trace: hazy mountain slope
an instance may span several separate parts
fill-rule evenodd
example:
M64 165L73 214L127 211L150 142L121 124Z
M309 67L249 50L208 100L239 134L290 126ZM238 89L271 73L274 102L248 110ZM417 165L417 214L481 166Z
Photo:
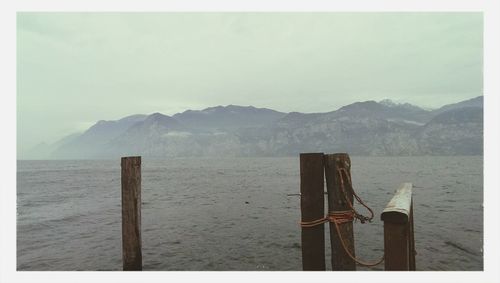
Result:
M127 131L132 125L145 119L146 115L131 115L116 121L107 121L101 120L80 135L75 137L62 145L58 146L50 153L50 157L55 158L94 158L99 157L99 153L101 148L106 146L110 141Z
M462 108L454 108L439 114L417 132L417 140L422 154L432 154L437 152L442 155L478 155L483 154L483 107L464 107Z
M241 106L229 105L227 106L220 106L208 108L201 110L188 110L184 112L173 115L174 118L186 127L194 129L234 129L250 127L258 127L265 126L274 122L287 114L273 110L264 108L256 108L252 106L245 107Z
M479 96L474 98L456 103L445 105L431 112L433 116L439 115L439 114L450 110L463 108L466 107L478 107L483 108L483 96Z
M269 142L270 152L275 152L280 155L295 155L301 152L312 151L336 152L341 151L362 155L385 154L411 154L415 152L416 148L413 141L409 141L410 134L417 126L415 121L403 122L414 118L398 114L399 111L372 101L348 105L332 112L317 114L313 116L295 115L293 123L288 123L286 127L276 127L274 132ZM394 141L399 141L397 146L393 145Z
M75 133L67 136L54 143L51 144L43 143L38 144L25 154L27 158L22 157L22 159L31 159L35 160L40 159L46 159L50 157L54 151L71 142L81 136L81 133Z
M119 136L110 141L106 146L106 151L101 154L104 155L109 154L113 156L122 155L147 155L151 156L158 155L165 155L171 147L166 142L168 137L180 137L189 133L185 131L185 127L179 123L176 119L159 113L155 113L148 116L144 120L134 124L129 129Z
M419 122L421 122L426 119L429 112L418 107L407 104L400 104L390 103L386 100L380 103L373 101L357 102L343 107L331 113L339 116L362 117L368 117L382 119L398 119Z
M482 96L469 100L444 106L436 110L429 111L407 103L395 103L390 100L357 102L327 113L284 113L264 108L246 107L230 105L225 107L219 106L196 111L190 110L169 117L160 113L130 116L117 121L100 121L81 135L58 147L53 156L57 158L116 158L126 155L140 155L150 158L181 157L276 156L295 156L302 152L348 152L354 155L457 155L482 154L483 129Z

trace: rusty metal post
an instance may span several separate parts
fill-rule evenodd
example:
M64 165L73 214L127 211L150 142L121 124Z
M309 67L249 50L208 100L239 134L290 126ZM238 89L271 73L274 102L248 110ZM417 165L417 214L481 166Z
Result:
M328 211L344 211L351 210L340 188L341 184L339 172L339 169L344 169L346 173L350 176L351 161L348 154L342 153L325 155L325 173L328 196ZM337 271L352 271L356 270L356 262L346 253L336 230L335 223L330 223L330 232L331 250L332 256L331 260L332 270ZM350 253L355 257L355 251L353 227L353 222L346 222L348 223L339 224L340 233L345 244ZM344 190L349 201L353 204L353 195L351 185L346 181L344 181Z
M122 213L122 247L123 271L138 271L142 270L141 230L141 157L121 157L121 181Z
M314 221L324 217L324 180L323 157L323 153L300 153L300 181L301 203L301 220L304 222ZM325 270L325 245L324 224L311 227L302 227L301 235L302 253L302 260L303 270L312 271L318 271Z
M410 255L414 253L409 251L414 248L410 240L413 228L411 224L413 218L412 213L412 183L403 183L397 191L382 213L381 218L384 222L384 242L385 264L385 270L412 270Z

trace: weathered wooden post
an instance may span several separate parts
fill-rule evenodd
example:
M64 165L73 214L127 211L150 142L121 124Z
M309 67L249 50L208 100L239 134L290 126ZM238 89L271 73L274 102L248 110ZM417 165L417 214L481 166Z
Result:
M324 218L324 180L323 157L323 153L302 153L300 156L300 181L301 203L301 218L302 222L309 222ZM301 238L302 248L302 260L303 270L312 271L318 271L325 270L325 251L324 224L308 227L302 226Z
M412 183L403 183L381 214L381 218L384 223L384 241L385 263L385 270L415 270L415 263L413 222L412 195Z
M410 207L409 228L409 254L410 252L409 259L409 270L414 271L416 270L416 263L415 259L416 253L415 243L414 234L414 227L413 206L413 196L411 202Z
M348 174L350 179L350 172L351 162L348 154L344 153L339 153L335 154L329 154L325 155L325 172L328 197L328 208L329 212L342 211L349 211L351 209L345 199L347 197L352 205L353 202L353 195L350 182L347 182L347 176L342 176L339 174ZM351 271L356 270L356 263L345 251L336 230L335 223L330 222L330 236L332 255L331 262L333 271ZM355 257L353 226L353 222L349 221L341 224L337 224L345 244L351 254ZM342 184L344 187L344 192L340 189ZM339 178L344 178L344 182ZM346 196L344 196L345 191Z
M122 247L123 271L138 271L142 270L141 232L141 156L136 156L134 157L121 157L121 176L122 218Z

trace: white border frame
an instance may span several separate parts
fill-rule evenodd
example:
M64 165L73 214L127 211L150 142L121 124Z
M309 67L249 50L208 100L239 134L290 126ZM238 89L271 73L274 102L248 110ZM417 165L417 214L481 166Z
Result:
M19 0L15 4L4 1L0 4L0 33L5 40L1 43L0 66L2 77L1 89L0 120L7 135L2 135L0 153L4 160L0 168L2 184L0 186L1 224L0 269L0 282L69 282L112 281L126 282L151 281L162 282L166 279L181 280L231 282L235 280L253 282L259 280L298 282L317 280L353 281L380 282L500 282L500 268L498 239L500 239L498 216L500 216L498 204L500 200L498 169L500 165L499 139L500 105L499 101L500 89L500 44L498 35L500 24L500 6L498 0L483 1L447 0L420 1L398 0L391 1L375 0L345 0L341 1L329 0L255 0L251 1L213 0L135 1L117 1L93 0L83 1L53 0ZM16 11L114 11L118 12L187 11L226 11L281 11L285 12L298 11L364 12L389 11L484 12L484 86L485 120L484 143L485 147L484 168L484 272L344 272L340 273L322 272L147 272L138 273L128 272L16 272L16 265L16 124Z

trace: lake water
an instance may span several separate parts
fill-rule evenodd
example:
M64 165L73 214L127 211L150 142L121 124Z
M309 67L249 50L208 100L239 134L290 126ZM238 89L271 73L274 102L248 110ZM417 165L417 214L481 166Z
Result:
M300 225L300 196L286 196L299 192L299 158L241 158L236 159L202 159L142 160L142 241L144 270L301 270ZM121 270L121 205L120 160L94 161L18 161L17 186L17 270ZM354 224L356 253L363 261L378 259L383 253L383 225L379 215L401 182L413 182L415 234L417 255L416 260L417 270L483 270L483 157L353 157L351 170L354 188L360 197L374 210L376 217L372 223L362 225L358 222ZM383 270L383 264L373 268L358 267L359 270ZM327 256L326 261L329 270L329 235L326 239Z

